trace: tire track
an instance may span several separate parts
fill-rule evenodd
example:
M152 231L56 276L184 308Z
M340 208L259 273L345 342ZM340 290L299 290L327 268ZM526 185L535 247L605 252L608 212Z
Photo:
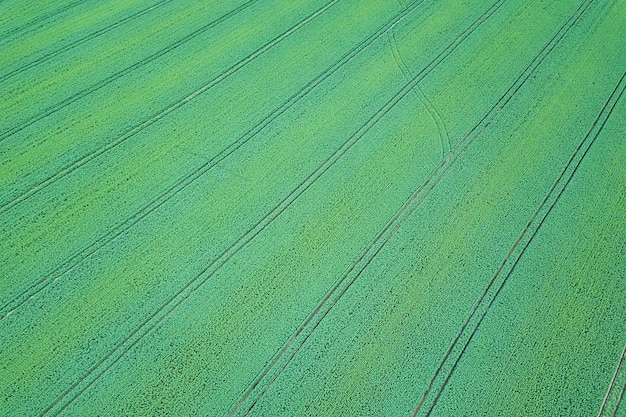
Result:
M67 11L77 6L86 0L76 0L56 10L54 10L46 14L40 16L26 23L12 29L7 30L0 34L0 39L4 40L9 37L14 35L17 33L28 30L28 29L37 24L43 22Z
M454 159L454 152L462 151L462 142L455 148L433 173L407 201L379 233L359 257L318 304L314 310L275 356L267 367L260 373L228 415L232 417L244 409L241 415L247 415L287 366L317 327L335 305L372 261L385 245L419 206L449 168L450 164L460 156L459 152ZM434 60L437 64L428 70L423 70L417 74L389 101L390 105L378 111L384 114L389 111L403 98L412 91L414 86L422 80L474 31L501 7L507 0L498 0L460 35ZM479 124L484 122L487 118L483 118Z
M425 415L430 416L432 412L460 361L487 314L510 277L530 244L567 187L591 147L599 136L626 88L626 71L617 84L598 115L593 124L570 158L544 199L520 234L482 294L440 365L429 387L433 386L434 380L438 375L456 347L480 307L487 303L483 311L472 328L471 332L449 370L432 403ZM491 298L489 295L499 278L504 272L504 276ZM425 394L413 413L413 416L417 415L424 403Z
M5 304L0 309L0 321L6 318L47 287L120 236L205 174L248 142L300 100L307 96L314 89L364 50L393 26L418 8L426 0L418 0L413 2L409 8L398 14L385 24L342 56L339 60L326 69L301 89L290 97L256 125L209 160L180 179L172 186L135 212L128 218L108 232L77 252L43 278L32 285Z
M626 373L624 370L626 359L626 345L622 352L620 359L606 394L597 417L616 416L618 410L626 388ZM615 388L619 389L619 386L622 386L621 391L616 394Z
M535 57L516 81L498 101L503 103L499 110L492 109L493 115L489 117L492 121L501 110L513 97L517 92L525 83L545 59L560 42L574 25L579 21L583 14L594 0L584 0L581 4L564 24L560 28L539 53ZM422 397L413 411L412 417L416 416L430 392L436 379L441 372L444 364L447 360L459 339L471 317L472 316L468 319L453 342L453 346L449 348L434 375L431 379ZM483 127L474 131L481 133L487 126ZM475 140L471 139L468 143L468 146ZM486 115L483 121L488 117Z
M151 55L105 78L97 83L70 96L40 113L28 119L19 125L0 134L0 143L13 135L46 118L85 97L99 90L109 84L150 63L175 50L186 43L233 17L259 0L247 0L246 2L216 19L195 30L173 43L163 48Z
M146 128L152 125L168 115L182 107L213 87L237 72L258 57L266 52L333 6L341 0L332 0L321 8L250 54L199 88L131 128L111 142L81 157L77 160L67 165L59 171L29 189L0 207L0 215L16 205L26 200L56 181L128 140Z
M1 76L0 77L0 83L5 81L23 72L39 65L53 58L78 46L102 35L126 23L151 12L175 0L162 0L157 3L147 8L141 10L119 20L118 21L107 26L55 50L47 53L40 57L9 72Z
M625 384L620 393L616 403L615 408L612 414L612 417L616 417L618 412L620 409L620 405L624 397L624 395L626 391L626 386Z
M348 290L396 232L422 203L452 166L492 122L495 118L537 69L547 55L551 52L562 37L558 38L564 28L574 17L573 15L566 23L531 62L497 102L479 122L457 145L440 164L430 176L401 208L363 253L325 297L292 337L275 356L270 364L256 380L245 394L240 402L233 410L229 416L235 415L249 399L254 391L260 390L243 415L247 415L254 406L283 371L317 327L339 300ZM278 363L287 355L281 366ZM280 366L275 372L271 369Z
M461 34L421 71L372 116L319 166L276 206L209 265L175 294L170 297L166 302L147 318L130 334L101 360L88 370L85 375L68 389L51 405L41 415L57 415L67 408L70 404L107 372L131 349L164 320L206 282L226 263L285 211L350 149L404 97L411 91L412 85L417 83L436 68L449 55L481 24L507 0L498 0L487 12L480 17Z
M451 140L444 121L440 114L419 86L417 84L413 90L418 99L430 115L436 127L438 132L442 150L442 157L452 150ZM388 37L394 60L407 80L412 79L412 73L404 61L399 50L394 30L388 32Z

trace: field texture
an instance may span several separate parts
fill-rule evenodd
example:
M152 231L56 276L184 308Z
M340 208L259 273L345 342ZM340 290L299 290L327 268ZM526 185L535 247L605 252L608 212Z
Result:
M136 416L626 416L626 0L0 0L0 416Z

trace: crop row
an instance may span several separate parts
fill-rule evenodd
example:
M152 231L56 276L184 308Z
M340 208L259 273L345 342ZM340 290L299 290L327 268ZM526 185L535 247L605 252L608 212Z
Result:
M617 5L588 0L572 3L473 0L464 3L417 1L405 5L347 0L309 3L272 0L232 3L203 26L183 28L184 36L164 48L131 56L133 64L93 84L68 90L70 100L53 111L5 135L3 174L2 242L0 342L0 412L8 414L55 414L352 415L481 415L483 408L503 414L561 414L618 410L622 373L614 367L625 341L617 331L623 323L622 235L606 225L619 224L624 195L623 132L625 75L619 23L625 12ZM546 384L524 384L544 376ZM173 10L172 22L184 19ZM214 48L201 48L206 38Z

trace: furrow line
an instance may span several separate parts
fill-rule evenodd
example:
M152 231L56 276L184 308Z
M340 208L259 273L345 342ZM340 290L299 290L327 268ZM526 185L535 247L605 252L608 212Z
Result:
M525 69L521 76L517 79L500 99L498 103L483 119L485 121L489 120L489 123L479 127L474 128L470 135L474 135L482 133L501 110L513 97L537 69L545 59L560 42L571 28L577 23L589 6L595 0L585 0L581 4L565 23L561 27ZM452 352L453 347L450 347L428 385L422 397L413 412L412 417L416 416L430 392L435 381L442 369L444 363ZM453 346L457 343L466 326L462 326L461 330L453 342ZM468 137L466 147L470 146L474 139ZM475 307L475 310L482 299L481 297ZM465 323L469 322L469 318Z
M396 233L406 220L421 203L430 191L424 194L428 186L434 187L440 180L435 178L445 166L445 161L451 161L450 156L444 160L427 180L405 203L362 253L359 257L318 304L314 310L275 356L267 367L261 372L229 414L231 417L237 414L252 397L255 391L260 391L246 408L242 415L247 415L282 372L313 332L334 306L371 262L392 236ZM475 30L501 7L506 0L500 0L495 3L455 40L452 48L448 47L433 62L440 62L451 53ZM385 114L389 111L436 67L427 70L423 70L412 78L392 100L389 107L384 108ZM278 363L284 358L283 363ZM297 340L302 336L303 340ZM460 146L454 149L459 150Z
M21 66L1 76L0 77L0 82L3 82L21 73L53 58L78 46L102 35L126 23L155 10L175 0L162 0L157 3L149 7L123 18L118 21L85 36L60 48L45 54L35 60Z
M79 100L99 90L109 84L148 64L169 53L193 39L236 15L258 1L259 0L249 0L220 17L195 30L173 43L145 58L109 76L95 84L80 91L74 94L25 121L21 124L0 134L0 142L21 131L41 120L61 110Z
M406 85L380 109L373 115L352 135L273 209L228 248L216 259L147 318L128 336L101 360L87 371L85 375L75 383L44 411L42 415L58 415L110 369L129 351L164 320L179 306L205 283L225 264L284 212L326 172L405 96L411 91L412 85L418 82L433 70L481 24L489 16L507 0L498 0L489 10L490 14L482 16L460 35L439 55L410 82ZM324 7L330 7L334 2Z
M425 416L430 416L432 412L460 361L487 314L510 277L527 249L567 187L588 152L602 131L605 125L623 94L626 87L626 72L625 72L607 100L592 126L572 155L544 199L520 234L486 288L462 328L449 352L453 351L468 327L473 317L488 298L489 292L506 269L506 273L481 314L446 376ZM413 414L416 415L419 410L417 407ZM443 361L440 369L444 366ZM447 355L446 359L451 356Z
M19 32L28 30L33 26L41 22L45 21L65 12L80 4L86 0L77 0L58 9L33 19L27 23L6 31L0 34L0 39L5 39Z
M620 409L620 405L623 399L626 392L626 383L622 388L622 389L617 399L617 401L614 410L612 414L612 417L616 417L618 412Z
M255 382L232 412L231 416L235 414L251 394L260 384L262 379L270 378L263 390L253 402L244 414L245 415L249 412L264 393L277 378L326 315L366 268L387 242L422 203L451 167L483 131L491 124L494 119L536 70L545 57L543 52L551 53L550 42L532 61L508 90L479 122L448 155L419 189L412 196L379 234L366 250L321 302L296 333L277 355L259 378ZM316 316L321 314L304 337L293 349L286 361L274 375L270 375L271 370L292 346L296 344L297 339ZM337 298L332 301L330 306L323 310L321 310L335 292L339 292ZM348 280L348 276L356 271L355 276ZM358 263L362 263L361 267L357 270ZM553 38L557 37L559 31Z
M26 200L56 181L98 157L118 146L153 124L182 107L213 87L237 72L258 57L263 54L329 9L341 0L332 0L321 8L267 43L220 74L204 85L145 120L136 125L117 138L102 147L87 154L65 167L12 200L0 207L0 215L16 205Z
M624 370L624 365L626 361L626 345L625 345L616 369L606 394L597 417L615 416L619 408L619 405L626 389L626 373ZM615 394L615 388L620 385L623 385L621 391L617 396L615 402L612 406L613 411L609 408L611 405L611 400ZM624 379L623 384L619 384L620 379Z
M446 151L450 152L452 148L451 141L442 117L418 85L416 85L414 89L414 93L431 117L437 129L440 139L442 150L442 157L445 157ZM412 79L412 73L403 59L399 49L394 31L389 31L389 40L393 57L398 66L408 80Z
M141 208L109 232L101 236L87 246L81 249L64 262L38 281L8 302L0 308L0 321L6 318L48 286L55 282L62 276L109 244L190 185L255 137L296 103L305 97L320 84L349 62L388 30L392 26L410 14L425 1L418 0L413 2L410 8L404 10L346 53L337 61L317 76L301 89L290 97L257 124L235 141L231 143L208 161L187 174L166 190Z

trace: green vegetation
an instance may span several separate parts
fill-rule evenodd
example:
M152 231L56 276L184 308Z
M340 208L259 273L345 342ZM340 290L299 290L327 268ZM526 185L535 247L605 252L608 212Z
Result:
M407 0L262 0L60 1L53 4L1 0L0 83L2 120L0 143L0 415L286 415L450 416L455 415L616 415L626 412L621 400L626 388L626 142L625 1Z

